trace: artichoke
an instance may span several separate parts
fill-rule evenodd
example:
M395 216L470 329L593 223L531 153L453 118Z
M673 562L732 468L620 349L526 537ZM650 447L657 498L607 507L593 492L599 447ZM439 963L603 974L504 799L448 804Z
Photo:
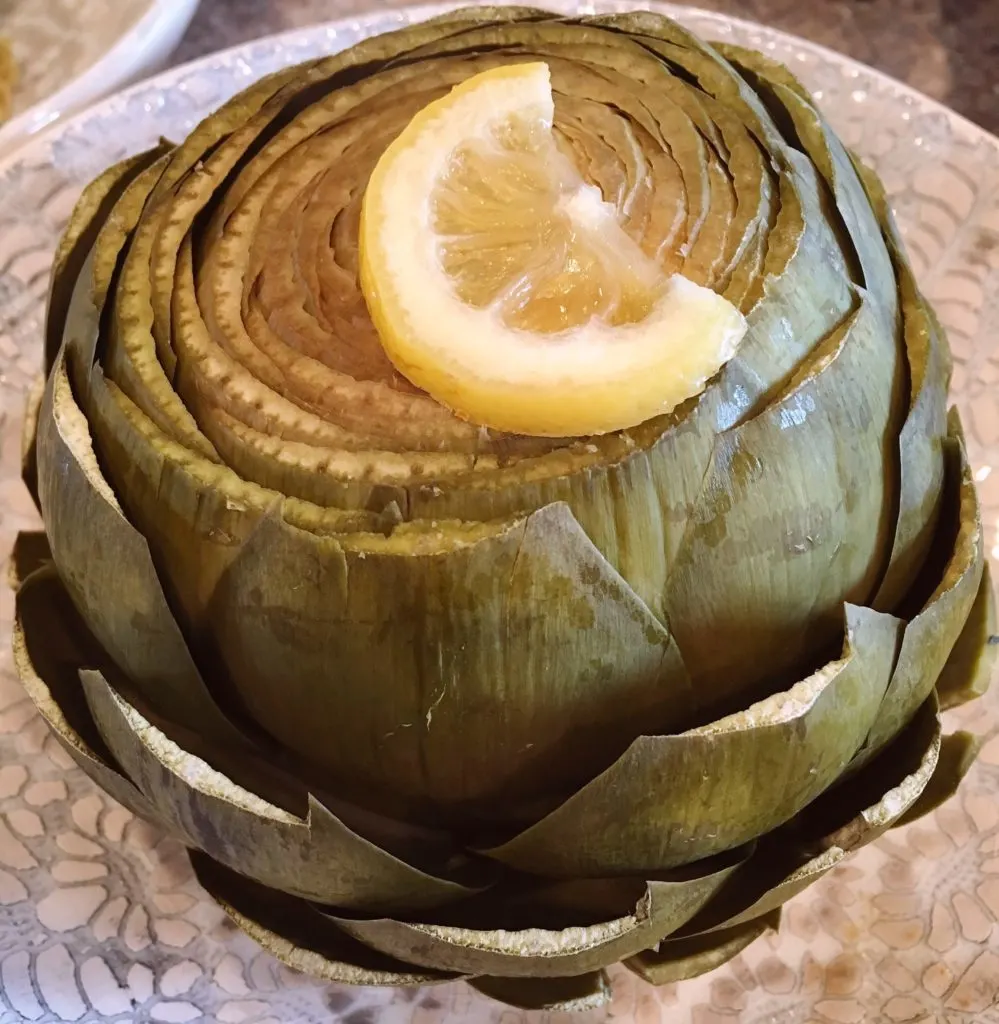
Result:
M589 1006L606 995L604 968L621 961L652 983L672 982L716 967L776 923L781 904L859 847L952 794L977 749L969 734L941 735L940 710L980 696L988 685L995 616L979 509L957 412L946 408L951 361L940 325L915 283L879 180L839 142L799 82L761 54L700 41L667 18L649 13L568 19L525 8L477 8L436 19L269 76L235 97L188 136L115 165L85 190L56 255L45 335L46 378L29 410L23 465L47 532L18 540L15 656L25 687L72 756L113 797L186 843L200 881L241 927L288 964L335 982L410 986L463 978L493 997L524 1007ZM618 210L629 235L667 268L726 297L747 319L744 342L698 396L635 428L573 439L507 434L463 421L400 376L383 352L359 284L358 232L365 185L382 152L424 106L483 69L531 60L551 68L559 144Z

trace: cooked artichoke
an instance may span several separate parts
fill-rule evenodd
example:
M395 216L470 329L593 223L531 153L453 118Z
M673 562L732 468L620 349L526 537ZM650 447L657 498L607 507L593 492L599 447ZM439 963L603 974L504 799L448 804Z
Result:
M521 8L474 9L449 15L270 76L236 97L175 146L168 143L110 169L85 190L57 254L46 325L46 384L29 414L24 467L47 531L19 542L15 653L23 682L68 751L111 795L187 843L200 881L249 933L287 963L333 981L409 985L465 978L488 994L521 1006L589 1006L606 994L602 969L620 961L656 984L711 970L775 923L781 904L862 844L946 799L975 755L969 735L942 736L938 711L980 695L988 684L995 617L978 504L957 413L945 407L951 362L941 328L914 281L879 181L839 141L789 72L754 52L703 43L666 18L649 13L570 19ZM365 185L380 155L419 110L477 71L531 59L551 67L559 143L618 210L628 234L665 267L723 295L745 315L749 332L700 396L637 428L584 438L515 437L465 423L401 377L383 353L358 283L358 222Z

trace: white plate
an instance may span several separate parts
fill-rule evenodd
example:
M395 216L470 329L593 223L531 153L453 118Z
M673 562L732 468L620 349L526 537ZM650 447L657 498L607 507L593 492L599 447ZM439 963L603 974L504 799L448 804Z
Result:
M198 5L198 0L7 0L7 6L0 5L0 35L9 37L19 72L12 117L0 125L0 153L11 148L23 138L156 68L178 44Z
M487 1001L460 983L420 994L336 988L290 973L223 924L223 916L194 884L178 845L122 812L67 762L11 675L9 652L2 648L0 668L0 802L9 826L0 823L0 992L13 1013L0 1021L81 1019L87 1011L136 1022L206 1020L307 1024L342 1020L349 1024L516 1024L528 1018ZM945 1020L957 1024L998 1022L999 956L989 948L999 935L999 740L993 739L959 797L925 821L872 846L790 904L780 937L760 940L732 964L705 978L655 992L624 971L616 972L613 1020L643 1024L782 1024ZM898 83L818 47L758 26L688 9L668 10L704 37L737 41L784 61L811 86L845 140L878 166L893 198L920 279L948 328L955 359L954 396L962 409L985 507L987 540L995 561L999 482L999 366L999 140ZM0 166L0 550L7 550L17 530L37 522L18 477L18 433L25 390L38 368L48 266L57 236L82 185L111 162L166 135L180 138L204 115L263 73L426 16L440 8L383 9L377 13L262 40L192 63L125 91L24 145ZM548 0L560 10L623 10L627 3ZM996 701L974 708L977 728L996 725ZM10 631L11 601L0 597L0 629Z

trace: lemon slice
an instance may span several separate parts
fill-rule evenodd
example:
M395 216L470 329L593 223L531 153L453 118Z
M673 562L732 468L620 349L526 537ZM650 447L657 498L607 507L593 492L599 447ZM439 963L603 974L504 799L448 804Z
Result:
M373 171L364 197L360 237L360 279L366 302L387 355L405 377L463 418L499 430L544 436L583 436L623 429L670 410L702 390L711 376L733 355L747 328L741 313L721 296L678 275L667 276L622 229L617 209L586 181L553 135L554 103L548 66L541 62L497 67L474 76L422 110L387 149Z

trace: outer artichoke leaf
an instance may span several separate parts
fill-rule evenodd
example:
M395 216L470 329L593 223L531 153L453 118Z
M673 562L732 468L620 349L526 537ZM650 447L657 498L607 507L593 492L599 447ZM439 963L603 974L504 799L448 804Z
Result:
M469 984L479 992L502 1003L529 1011L542 1010L552 1013L580 1013L601 1009L610 1003L612 994L609 979L603 970L566 978L515 978L483 977L470 980Z
M818 168L833 196L838 219L842 221L862 272L862 284L881 321L881 328L890 338L898 335L898 302L895 270L875 212L847 151L811 101L779 79L771 82L772 100L784 109L792 122L799 141ZM765 80L770 78L769 66L775 63L761 54L754 55L747 51L749 68Z
M238 740L238 733L217 708L199 674L165 598L146 541L127 521L97 462L86 419L76 403L67 374L64 352L58 353L43 401L39 425L39 492L51 550L70 597L99 643L152 707L157 707L168 717L182 723L195 724L202 733L226 746Z
M411 487L409 494L410 518L432 520L457 519L482 522L511 517L558 502L565 502L586 534L656 616L664 618L663 597L672 561L682 541L690 508L697 498L714 443L714 401L718 393L712 392L676 412L632 431L601 437L538 457L520 460L516 464Z
M829 334L846 321L857 302L850 286L848 261L829 223L819 179L813 166L803 155L789 150L785 158L789 169L780 176L780 203L775 225L770 234L762 289L758 302L747 314L748 331L735 356L724 367L718 382L726 398L719 411L718 430L728 429L751 415Z
M958 412L953 408L948 419L949 432L945 450L945 491L951 495L957 518L956 540L943 517L937 541L943 551L945 545L953 544L949 558L934 591L922 609L905 627L898 659L875 724L857 759L857 764L864 764L896 735L932 692L968 619L978 594L984 571L984 542L979 500L967 454Z
M156 809L160 817L215 860L263 884L308 899L360 909L382 911L431 906L472 893L476 889L445 878L431 876L402 861L352 831L311 795L306 821L248 791L175 743L111 688L99 672L82 671L81 678L88 703L105 742Z
M318 979L335 983L370 986L417 986L443 983L457 979L460 975L413 967L374 951L338 930L329 919L317 913L309 903L245 878L197 851L190 851L189 856L198 881L241 929L277 959L291 968Z
M23 686L60 743L85 773L121 804L144 819L159 824L164 823L152 806L120 768L107 748L93 722L80 688L77 673L79 666L102 657L93 638L86 630L71 604L54 567L50 565L38 569L24 580L16 598L16 613L12 639L14 665Z
M37 439L38 418L44 393L46 381L44 374L39 374L34 380L27 394L21 436L21 478L35 505L40 511L38 494Z
M114 164L86 186L77 202L61 237L54 256L46 314L44 363L46 375L50 372L63 342L67 315L77 280L100 231L107 221L122 195L132 181L173 147L171 143L162 139L158 146Z
M635 908L626 916L589 925L554 930L533 928L515 930L469 928L438 924L409 923L395 920L347 918L332 910L325 911L342 930L375 949L404 961L431 966L441 966L467 974L501 977L572 977L607 967L652 946L692 918L746 858L743 851L736 851L732 855L700 865L670 880L649 881Z
M647 982L657 986L672 984L700 976L716 969L733 959L768 931L776 932L779 928L781 912L779 908L763 916L732 927L685 938L664 940L657 950L648 950L625 961L625 966Z
M979 590L965 625L936 683L937 695L944 710L958 706L985 695L992 681L999 648L995 593L993 587L989 562L985 561Z
M609 764L644 725L687 718L696 699L670 634L594 547L564 504L556 504L515 520L466 525L424 521L402 524L389 537L359 533L326 538L297 529L275 516L262 520L216 587L211 610L212 633L230 677L239 683L241 701L256 722L323 772L325 787L390 811L397 801L399 816L439 815L465 824L493 816L516 823Z
M909 372L911 402L899 436L900 484L897 524L889 563L873 606L890 611L897 608L917 578L932 545L940 513L944 479L944 440L947 434L947 395L951 371L950 358L940 324L918 289L883 187L873 172L860 164L856 166L879 218L896 266L903 323L903 336Z
M847 324L829 336L783 392L753 418L719 438L670 577L666 603L668 620L688 664L696 669L699 682L722 704L770 679L796 670L823 645L834 642L841 625L841 602L866 603L880 580L894 524L892 482L880 467L896 457L892 424L898 360L893 338L885 335L870 304L864 299Z
M52 555L47 535L42 531L22 531L17 536L8 563L8 586L16 592L30 575L52 561Z
M217 454L174 389L166 366L157 351L152 332L153 322L149 278L149 263L160 220L149 212L146 204L165 166L161 165L155 165L133 183L116 208L118 215L101 234L94 249L95 289L92 303L74 301L66 331L84 336L97 332L103 316L108 328L99 334L103 347L101 361L104 371L161 429L189 448L217 461ZM100 285L111 286L113 273L123 251L124 259L115 287L105 295ZM83 403L89 414L93 415L88 402ZM111 307L109 316L104 310L105 304Z
M825 793L792 822L760 841L754 856L725 884L713 900L683 929L678 938L740 926L773 912L838 864L852 852L878 839L917 801L937 769L942 742L937 702L931 697L899 738L863 771Z
M902 827L918 820L933 812L953 797L974 763L987 737L978 736L964 731L959 731L943 737L937 766L926 787L908 810L895 822L893 827Z
M677 735L645 736L635 741L617 762L541 821L487 854L515 868L550 876L596 876L653 871L703 858L761 836L792 818L837 779L867 735L888 683L902 625L896 618L847 605L844 655L788 690L720 721Z
M374 526L376 517L364 512L352 513L310 505L244 480L227 467L207 461L164 434L95 366L91 378L91 394L97 414L93 418L95 441L108 479L113 485L123 509L157 553L159 569L186 635L198 635L204 624L205 609L223 572L237 555L242 544L265 515L276 509L305 528L331 531Z

